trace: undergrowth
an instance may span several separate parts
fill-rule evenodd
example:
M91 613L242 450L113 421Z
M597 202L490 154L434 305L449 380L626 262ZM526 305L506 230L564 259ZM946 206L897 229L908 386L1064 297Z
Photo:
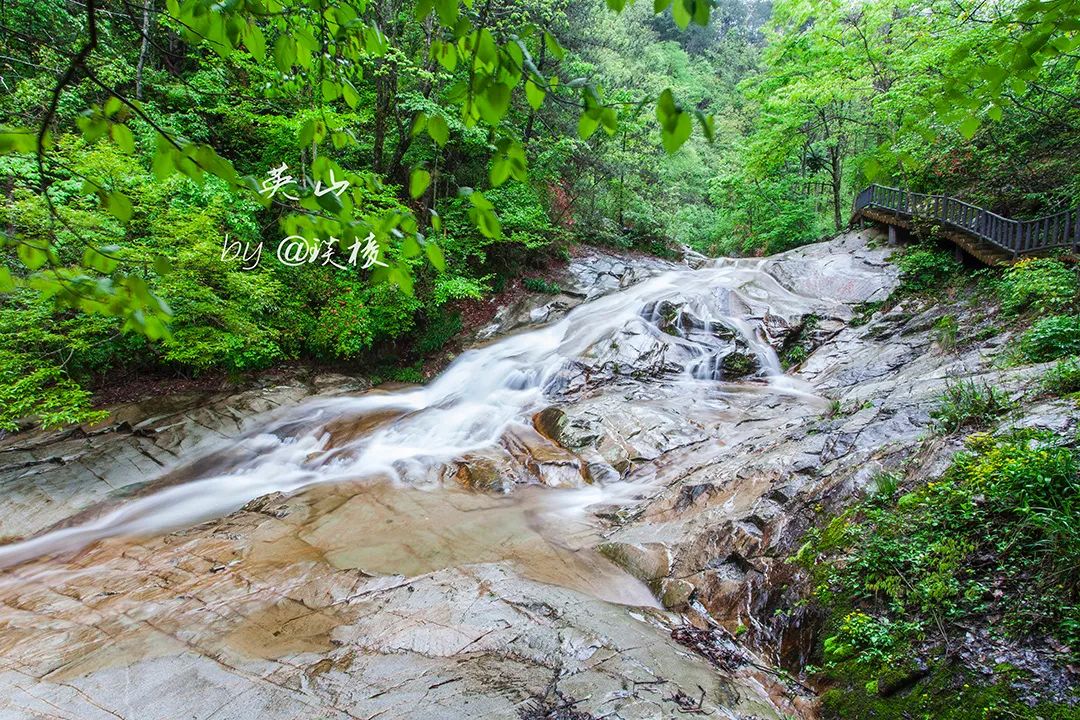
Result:
M948 648L963 644L969 628L999 617L993 628L1007 639L1034 641L1049 635L1072 651L1064 660L1076 662L1080 651L1080 480L1076 440L1044 431L1022 430L996 436L980 433L971 436L944 474L896 497L900 483L898 475L878 483L878 491L822 527L811 529L793 561L810 573L814 599L827 614L826 635L821 647L824 678L841 686L825 696L826 718L958 718L1037 717L1019 703L1000 673L988 683L969 680L959 667L940 659ZM1077 718L1076 708L1047 704L1038 717Z

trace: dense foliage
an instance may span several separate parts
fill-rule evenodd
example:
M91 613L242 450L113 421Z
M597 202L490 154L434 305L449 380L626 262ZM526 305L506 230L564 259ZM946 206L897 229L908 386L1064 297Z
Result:
M937 0L877 0L857 6L796 0L674 0L649 4L617 1L301 0L168 0L165 4L55 1L2 6L0 171L5 177L0 278L0 372L18 382L18 402L4 403L0 425L13 430L27 414L52 425L96 418L89 389L147 372L168 375L239 374L297 360L348 364L354 368L416 367L463 328L462 310L566 257L568 243L593 242L669 255L678 242L715 255L777 252L815 239L844 225L852 191L871 179L966 196L1003 212L1029 215L1056 210L1079 200L1076 1L986 3ZM1030 361L1070 354L1075 309L1039 299L1073 281L1057 267L1036 262L1013 283L1008 313L1033 308L1060 316L1033 327L1020 355ZM926 253L905 256L905 282L940 283L956 264ZM298 237L305 262L279 262L279 242ZM526 289L556 291L531 280Z
M1080 530L1076 526L1080 489L1080 457L1072 439L1029 430L999 435L973 434L944 475L901 495L896 477L879 483L879 493L811 533L797 560L813 574L816 597L829 611L831 633L824 641L824 673L844 682L846 689L827 699L835 717L862 717L874 706L876 717L900 717L914 709L935 713L955 706L951 698L970 689L947 685L950 648L962 643L973 619L996 617L1005 636L1027 638L1049 634L1068 647L1080 648L1080 589L1074 569L1080 564ZM926 674L915 659L924 654L941 663L939 682L926 683L913 696L884 700L906 676ZM1008 716L1004 710L1018 707L1007 692L980 693L984 705L968 708L956 717Z

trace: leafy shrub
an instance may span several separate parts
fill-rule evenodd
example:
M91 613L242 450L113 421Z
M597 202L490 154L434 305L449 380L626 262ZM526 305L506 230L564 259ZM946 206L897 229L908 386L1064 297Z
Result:
M1080 458L1076 449L1051 432L1024 430L997 437L975 434L940 477L895 500L874 496L820 528L809 531L807 542L794 559L811 573L815 596L828 610L833 631L825 656L834 663L856 663L881 670L888 667L890 650L950 631L951 623L990 613L1004 616L1005 630L1014 637L1048 632L1072 648L1080 647L1080 606L1074 601L1080 585L1074 569L1080 564ZM1010 588L1005 594L992 592L994 588Z
M24 354L0 351L0 430L14 431L19 429L19 420L33 416L42 427L49 428L75 423L91 422L103 419L108 415L91 407L91 393L83 389L69 377L63 369L55 364Z
M1018 353L1021 358L1030 362L1045 362L1080 353L1080 316L1072 315L1058 315L1038 319L1027 332L1020 337L1018 348Z
M946 314L939 318L933 325L933 334L940 347L946 350L954 348L957 342L958 328L958 322L955 316Z
M413 345L414 350L422 356L430 355L442 349L462 328L462 317L460 313L453 313L441 312L433 317L429 317L423 329L417 337Z
M563 292L558 283L541 278L530 277L524 279L522 284L528 291L554 295Z
M1080 357L1075 356L1060 361L1046 372L1041 379L1040 384L1045 391L1061 396L1080 391Z
M946 433L952 433L966 427L987 427L1003 414L1011 410L1015 406L1003 390L984 384L980 386L969 380L948 385L940 398L938 407L929 414L935 421L936 430Z
M856 664L872 665L887 661L890 657L890 651L896 646L896 639L891 633L890 623L886 620L882 621L860 611L853 611L843 618L835 635L828 637L824 640L824 652L826 660L832 663L853 658Z
M380 342L395 339L411 331L414 327L416 311L421 307L420 301L392 285L380 284L359 289L345 288L337 299L329 303L320 314L312 340L314 347L324 353L342 359L356 359Z
M1060 313L1074 304L1080 288L1076 271L1055 258L1036 258L1021 261L1006 270L999 285L999 294L1001 298L1003 312L1014 313L1029 309L1041 314Z
M491 289L488 283L490 276L479 279L468 278L446 272L436 277L432 294L432 301L435 306L441 306L453 300L480 299Z
M820 221L814 198L808 193L795 175L787 172L751 181L743 171L717 177L710 187L710 200L719 209L717 226L712 230L712 242L694 242L695 249L711 254L742 255L780 252L818 240L826 231Z
M962 266L950 253L928 244L919 244L900 253L897 262L900 270L901 290L909 292L922 292L941 287L958 273Z

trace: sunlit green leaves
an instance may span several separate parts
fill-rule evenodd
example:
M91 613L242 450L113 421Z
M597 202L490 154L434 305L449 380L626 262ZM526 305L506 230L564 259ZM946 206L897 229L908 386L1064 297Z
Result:
M466 188L462 188L461 192L469 197L470 202L469 217L484 236L493 239L498 239L501 235L501 226L492 204L482 193Z
M676 152L688 139L692 130L692 125L689 113L677 105L670 89L665 89L658 100L656 108L656 116L661 126L663 147L670 154Z
M706 26L709 20L711 7L711 0L674 0L663 3L659 0L655 0L654 6L659 13L662 9L661 5L671 4L673 20L680 29L686 29L691 21L701 26Z
M33 242L25 241L18 244L17 249L17 255L20 261L30 270L35 270L43 266L49 260L49 253L47 248Z
M12 153L33 153L37 151L37 136L36 132L28 129L0 129L0 155L4 155Z
M498 141L497 150L493 158L490 173L490 179L493 186L499 186L512 177L517 180L522 181L527 180L526 157L524 148L518 141L504 138Z
M971 139L978 130L981 125L981 122L979 118L973 115L969 115L960 122L957 128L961 135L966 139Z
M290 73L296 58L296 47L294 42L289 36L282 34L275 40L273 52L273 56L275 64L282 73Z
M132 154L135 150L135 146L134 137L130 129L124 125L115 122L110 128L110 134L113 140L122 151L127 154Z
M562 60L565 56L565 51L555 36L550 33L545 31L544 34L544 41L547 52L555 61Z
M532 79L527 79L525 85L525 91L528 104L535 110L540 108L544 101L547 92L533 82Z
M583 99L583 111L578 123L578 135L583 140L589 139L598 127L602 126L609 135L614 135L618 127L617 116L613 108L605 106L602 101L598 89L592 85L585 85L582 95Z
M126 223L130 221L133 213L133 206L129 198L125 195L117 191L113 191L104 196L104 205L108 212L122 222Z
M494 82L476 91L476 102L481 118L490 125L497 126L509 108L511 96L511 88L507 85L500 82Z
M435 9L441 23L447 27L452 27L456 24L459 14L459 4L458 0L434 0Z
M253 19L249 19L244 28L243 40L246 47L249 52L257 61L261 62L265 59L266 49L266 43L265 38L261 30Z
M446 267L445 259L442 249L436 244L432 242L427 242L424 248L430 263L440 272L445 271Z
M108 246L99 248L91 247L86 249L83 254L82 263L84 266L98 271L104 274L108 274L115 270L119 263L115 256L119 249L117 246Z
M409 187L410 195L414 198L419 198L427 189L431 181L431 177L430 173L422 168L416 168L411 172Z
M449 128L444 118L440 115L434 115L428 118L427 127L427 131L429 135L436 144L441 147L445 145L449 139Z
M458 61L458 55L457 46L453 43L436 40L432 42L430 51L432 58L436 60L443 68L449 72L455 71Z

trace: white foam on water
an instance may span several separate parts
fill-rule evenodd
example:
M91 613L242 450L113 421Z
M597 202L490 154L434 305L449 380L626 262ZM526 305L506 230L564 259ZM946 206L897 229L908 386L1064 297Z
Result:
M717 384L719 338L710 345L710 327L736 333L759 361L769 382L755 384L749 392L783 394L810 400L814 395L804 384L783 375L777 355L764 338L761 322L765 312L794 316L820 306L820 301L791 293L766 272L764 260L725 260L699 270L681 269L663 273L630 288L585 303L550 325L509 336L463 353L427 386L308 401L267 418L258 430L235 441L221 469L123 501L90 520L0 547L0 568L41 556L75 551L107 537L149 535L187 526L231 513L255 498L276 492L289 493L314 484L375 477L422 487L436 485L440 467L466 454L494 446L512 427L529 425L532 414L546 406L559 389L559 378L569 364L604 347L631 327L655 341L659 339L684 360L682 377L665 377L665 382L684 383L687 397L701 397L701 383ZM598 503L622 503L642 491L629 482L553 491L549 512L575 515ZM327 425L337 419L380 415L386 413L390 419L374 423L369 431L333 447ZM677 317L662 317L661 304L666 301L679 308ZM693 333L677 332L686 319L696 329ZM192 453L187 463L209 454ZM667 333L659 325L670 321Z

